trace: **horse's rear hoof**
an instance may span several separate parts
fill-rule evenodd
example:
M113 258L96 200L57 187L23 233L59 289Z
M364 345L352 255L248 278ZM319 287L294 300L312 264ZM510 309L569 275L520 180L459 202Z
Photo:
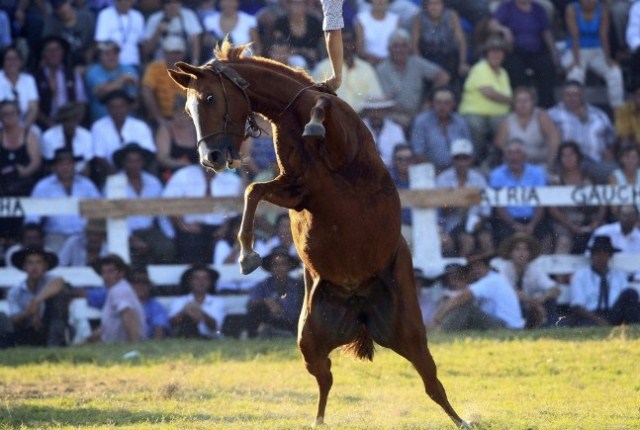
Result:
M325 127L320 123L310 123L306 124L303 132L302 137L316 137L325 138Z
M245 275L250 273L257 269L261 264L261 256L256 252L254 251L250 253L239 258L239 263L242 275Z

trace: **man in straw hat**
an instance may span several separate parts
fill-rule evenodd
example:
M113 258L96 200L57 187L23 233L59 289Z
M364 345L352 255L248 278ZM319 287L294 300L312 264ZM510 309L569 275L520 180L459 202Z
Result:
M41 247L23 248L12 255L12 264L27 274L27 278L10 289L7 296L10 317L14 330L15 345L48 346L61 346L66 345L66 335L68 312L68 306L65 283L62 278L46 273L58 265L57 256Z
M577 270L571 279L570 290L571 313L561 325L576 326L605 325L615 325L635 323L640 323L640 306L638 292L629 286L627 273L609 267L613 254L621 250L613 246L611 239L607 236L595 236L590 248L590 263Z
M296 330L304 293L304 289L299 279L295 279L288 274L299 266L299 262L295 257L291 256L285 247L275 247L271 253L262 260L262 267L272 275L258 284L252 289L247 307L247 326L249 337L269 337L274 334L293 335Z
M365 124L371 132L380 155L384 163L390 168L393 166L393 150L395 146L406 141L405 135L401 126L392 119L391 115L391 109L395 104L394 100L384 97L374 97L367 100L362 106L362 110L360 114Z

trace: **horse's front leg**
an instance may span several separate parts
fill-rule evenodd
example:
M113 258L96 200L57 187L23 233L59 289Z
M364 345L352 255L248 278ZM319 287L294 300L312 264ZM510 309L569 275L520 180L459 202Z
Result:
M247 274L252 272L260 266L261 262L261 257L253 250L254 240L254 225L255 215L258 204L261 200L265 200L269 202L288 209L294 208L299 206L303 198L303 193L299 192L299 188L288 179L283 176L280 176L269 182L251 184L246 188L244 198L244 209L238 237L241 249L239 262L242 274Z
M325 116L325 109L329 104L329 98L321 96L317 99L315 104L311 111L311 119L305 126L302 136L305 137L313 137L324 138L326 132L323 123Z

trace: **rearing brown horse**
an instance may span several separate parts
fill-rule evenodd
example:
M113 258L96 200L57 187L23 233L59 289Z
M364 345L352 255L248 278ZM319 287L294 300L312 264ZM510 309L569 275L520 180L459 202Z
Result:
M275 126L274 143L280 174L273 181L250 184L245 193L245 209L238 239L241 245L240 265L243 273L248 273L259 266L260 258L253 250L253 223L258 202L264 200L289 209L295 245L304 264L305 296L298 329L298 343L308 371L317 379L319 394L316 424L323 423L327 399L332 383L330 351L341 346L359 358L373 359L374 342L393 350L411 362L421 376L427 393L459 427L468 427L449 403L427 346L426 335L415 290L410 251L400 233L400 200L393 182L376 149L371 134L355 112L342 100L319 89L306 74L268 59L243 57L245 46L233 47L226 41L216 51L217 59L199 67L183 63L175 64L179 71L168 70L174 81L187 91L186 109L195 123L198 139L197 147L202 165L217 171L240 166L239 148L247 130L257 131L253 112L264 114Z

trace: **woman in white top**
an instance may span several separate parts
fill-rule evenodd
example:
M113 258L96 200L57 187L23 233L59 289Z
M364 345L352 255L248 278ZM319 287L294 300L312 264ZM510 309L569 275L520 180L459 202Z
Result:
M0 70L0 100L13 100L17 102L20 110L20 117L21 123L27 130L33 125L38 115L39 97L36 82L32 75L22 71L23 63L23 59L19 50L15 46L11 45L2 50L2 70ZM39 136L39 129L35 130Z
M203 25L205 30L204 43L205 47L213 47L218 42L228 35L231 42L236 45L250 43L252 43L251 50L253 54L258 55L262 52L258 31L257 19L253 16L239 10L239 0L220 0L218 6L219 12L209 15L204 18Z
M358 55L373 65L378 64L388 56L388 43L390 35L399 27L399 16L388 10L389 0L366 0L371 4L371 8L358 13L355 18L354 25L356 36L356 44Z
M609 182L612 185L627 185L636 187L640 186L640 147L634 143L626 144L620 149L620 153L618 161L620 167L614 170L610 175ZM639 212L640 210L640 204L637 205Z
M522 140L528 161L546 169L552 167L560 140L560 134L546 111L537 107L535 95L533 89L528 87L518 87L514 92L512 112L503 120L499 127L494 140L494 145L502 152L507 141L516 138Z

